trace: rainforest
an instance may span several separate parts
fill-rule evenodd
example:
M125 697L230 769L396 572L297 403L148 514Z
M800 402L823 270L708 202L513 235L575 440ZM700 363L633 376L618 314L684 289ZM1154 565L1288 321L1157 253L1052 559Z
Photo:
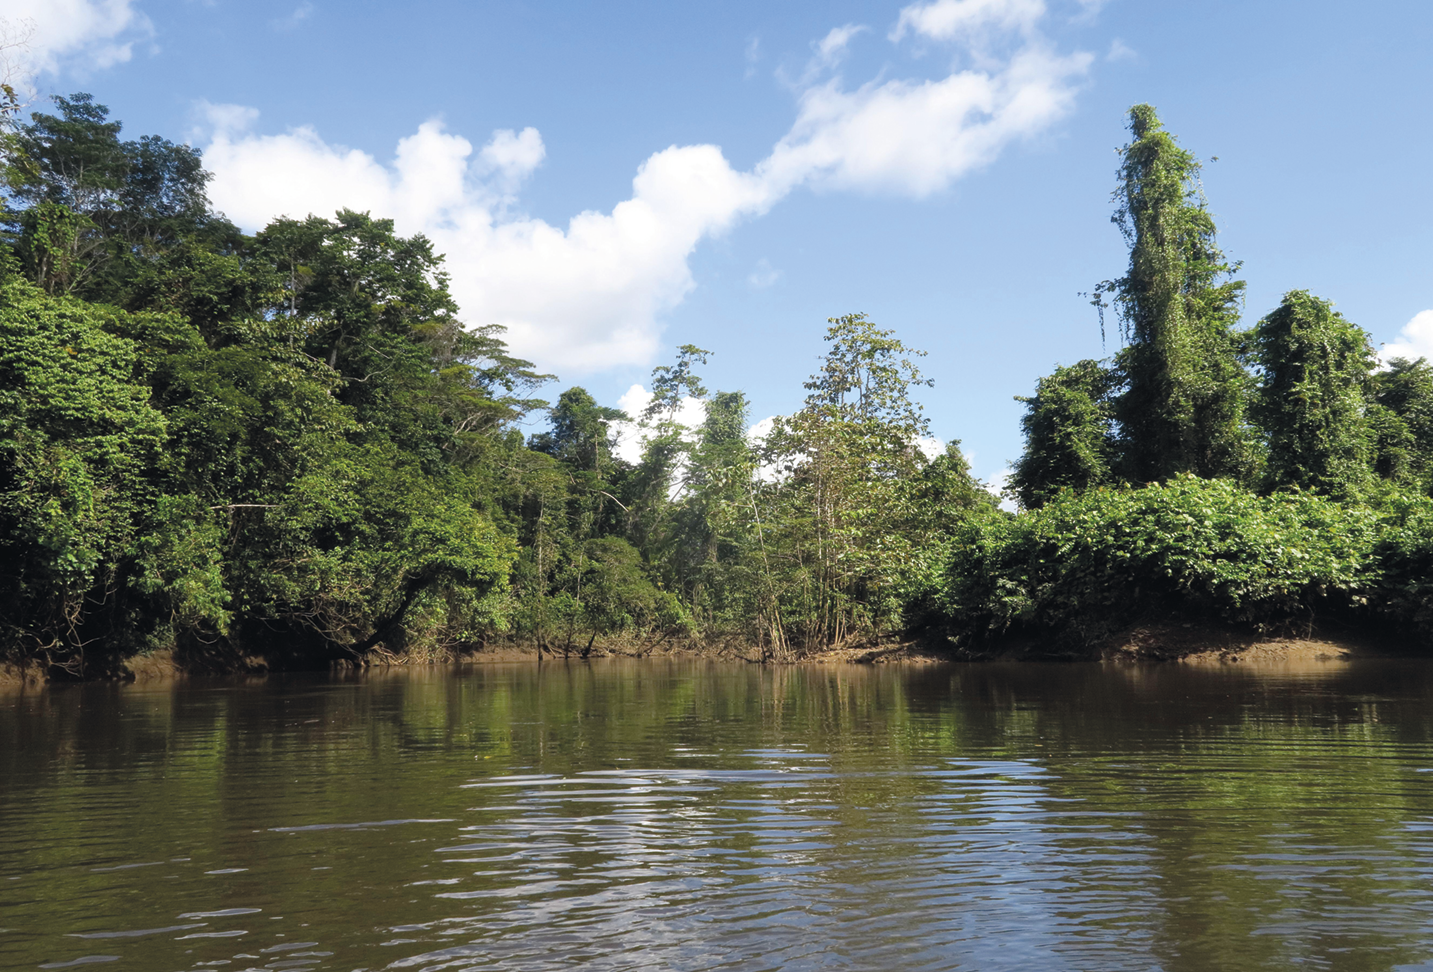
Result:
M183 670L231 671L435 661L500 650L580 657L694 650L779 662L843 649L919 643L958 657L987 657L1019 644L1028 657L1098 657L1137 629L1382 637L1419 651L1433 635L1433 375L1427 360L1379 360L1367 334L1325 296L1295 290L1248 322L1239 265L1222 254L1196 159L1144 104L1130 109L1112 201L1130 261L1076 304L1071 326L1107 328L1112 356L1059 366L1023 397L1025 446L1002 497L974 478L956 443L929 455L920 356L891 329L845 307L812 310L831 319L801 408L754 436L743 391L707 389L700 372L711 353L689 343L651 374L651 405L629 416L508 353L501 328L465 319L449 292L443 258L423 236L402 238L383 214L346 211L278 220L249 236L210 207L200 152L155 135L128 141L106 107L82 92L24 111L8 89L0 141L4 236L0 251L0 655L12 670L47 678L116 677L161 654ZM617 457L615 432L636 426L645 445L637 463ZM700 424L682 424L689 400L702 404Z

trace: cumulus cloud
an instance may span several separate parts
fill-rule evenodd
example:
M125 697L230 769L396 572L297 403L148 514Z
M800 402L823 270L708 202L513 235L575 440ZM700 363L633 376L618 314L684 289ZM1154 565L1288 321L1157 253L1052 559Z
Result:
M1401 330L1397 340L1383 346L1380 356L1384 363L1399 357L1410 359L1426 357L1433 361L1433 308L1417 313Z
M694 286L686 260L700 240L771 204L771 192L753 175L735 172L715 146L671 147L648 158L634 178L632 196L606 213L587 211L572 217L565 229L528 217L504 217L496 202L543 157L537 130L499 133L475 156L472 143L431 120L399 143L394 162L385 165L362 151L326 144L310 126L271 136L217 126L205 154L206 166L216 174L209 193L216 207L244 227L259 228L277 215L327 214L345 206L392 217L401 233L425 233L446 256L454 294L471 324L504 324L511 348L549 368L581 373L650 359L657 346L657 321ZM215 123L248 119L229 105L208 112Z
M946 449L946 442L940 438L935 436L919 437L915 442L916 447L928 461L933 460L944 454Z
M545 146L537 129L528 126L519 133L509 130L497 130L480 152L481 173L495 175L499 178L503 186L514 192L542 162L546 154Z
M771 434L778 417L773 415L764 418L750 425L746 431L746 438L749 444L755 448L759 448L765 438ZM755 477L762 482L774 483L782 481L789 476L787 464L779 460L771 463L758 465L754 472Z
M0 11L0 51L12 76L11 82L24 84L34 76L59 70L63 63L79 62L90 68L104 68L130 60L135 43L153 37L153 27L147 17L135 8L133 0L6 0Z
M900 41L910 33L935 41L972 43L984 41L993 33L1014 31L1026 35L1032 34L1046 11L1043 0L933 0L933 2L913 4L903 9L890 35L891 41Z
M752 171L737 171L714 145L671 146L648 157L633 178L631 195L607 212L584 211L560 226L520 213L517 192L547 155L537 129L500 130L480 149L432 119L399 143L394 159L385 163L365 152L328 143L309 125L272 135L256 132L256 112L239 106L204 106L210 130L205 165L216 174L209 190L215 206L244 227L257 230L277 215L329 214L343 206L394 218L399 233L425 233L447 257L454 295L470 324L504 324L512 350L546 368L573 375L652 360L663 317L694 288L688 257L702 241L761 214L797 188L892 192L920 198L989 163L1010 143L1045 129L1070 109L1090 55L1059 55L1030 30L1028 9L1044 9L1037 0L954 0L985 12L961 14L967 21L1020 34L1015 50L1001 61L929 81L886 80L848 90L838 78L801 88L795 124ZM815 46L818 56L836 59L860 28L848 25L833 31ZM921 20L908 9L900 16L931 37L960 34L932 14ZM939 0L920 9L948 6L952 0Z
M804 183L843 189L883 189L921 197L944 188L957 179L991 162L1002 148L1015 140L1043 129L1074 106L1075 82L1087 69L1090 59L1086 54L1059 56L1041 47L1030 47L1016 54L999 72L961 71L937 81L912 82L894 80L846 91L835 81L810 89L803 94L796 124L757 169L768 182L785 190Z

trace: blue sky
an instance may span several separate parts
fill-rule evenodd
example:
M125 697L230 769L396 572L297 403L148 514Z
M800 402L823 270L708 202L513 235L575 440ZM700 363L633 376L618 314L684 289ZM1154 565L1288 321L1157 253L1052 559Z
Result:
M278 212L296 216L346 205L397 218L401 232L427 232L449 256L455 290L471 323L507 322L515 348L551 371L614 404L687 341L716 352L704 373L709 387L747 391L755 419L798 408L828 317L860 310L919 349L935 386L922 394L936 436L961 439L979 476L994 479L1020 449L1018 396L1055 365L1115 351L1080 292L1123 271L1125 247L1108 214L1125 108L1148 100L1184 145L1208 160L1203 182L1228 255L1243 262L1251 324L1291 288L1310 289L1400 351L1433 352L1433 3L1159 2L1128 0L937 0L919 3L339 3L332 0L0 0L9 35L28 39L10 60L44 94L91 90L135 136L157 132L204 148L217 206L250 230Z

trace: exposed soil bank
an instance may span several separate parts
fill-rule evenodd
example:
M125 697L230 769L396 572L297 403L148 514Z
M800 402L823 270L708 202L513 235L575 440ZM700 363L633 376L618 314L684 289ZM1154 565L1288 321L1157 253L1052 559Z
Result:
M197 675L256 675L289 670L344 669L504 663L597 658L711 658L753 663L850 664L1099 660L1111 663L1175 663L1197 665L1247 664L1307 667L1359 658L1407 656L1411 652L1396 639L1346 632L1312 634L1306 637L1273 637L1227 627L1173 623L1137 625L1106 641L1093 652L1082 657L1051 651L1048 643L1024 636L995 641L977 651L959 649L935 639L907 641L862 641L772 659L757 645L734 639L668 641L654 646L626 640L594 645L590 650L541 648L534 642L503 642L459 651L392 654L380 649L363 658L332 660L318 664L243 654L192 656L167 650L128 658L115 667L86 672L84 678L147 682ZM19 687L75 678L74 674L48 669L37 660L24 664L0 663L0 687Z
M1373 641L1349 636L1270 637L1246 632L1211 629L1199 630L1181 626L1137 627L1103 648L1102 657L1110 661L1175 661L1186 664L1211 665L1245 663L1302 665L1398 654L1384 646L1382 651Z
M1152 623L1133 626L1112 636L1086 654L1084 659L1118 663L1152 663L1175 662L1183 664L1216 665L1247 663L1300 666L1373 657L1405 657L1414 653L1414 646L1386 633L1345 630L1310 632L1302 636L1275 636L1229 626L1183 623ZM953 656L968 660L1077 660L1078 656L1051 653L1047 644L1031 638L1011 638L994 642L979 651L956 651Z

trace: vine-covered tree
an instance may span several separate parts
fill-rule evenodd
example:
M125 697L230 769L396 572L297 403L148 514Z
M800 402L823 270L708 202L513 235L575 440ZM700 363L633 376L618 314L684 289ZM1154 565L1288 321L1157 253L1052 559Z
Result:
M1394 482L1419 485L1426 493L1433 488L1433 366L1425 359L1392 358L1386 369L1373 373L1371 381L1371 403L1368 414L1375 440L1375 468L1380 475Z
M1116 359L1126 387L1112 402L1119 425L1120 473L1136 482L1164 480L1183 471L1206 477L1239 476L1249 463L1244 418L1247 378L1239 360L1235 326L1244 283L1232 278L1238 267L1227 262L1216 241L1216 229L1198 181L1200 163L1163 128L1152 106L1141 104L1129 109L1130 142L1122 148L1114 217L1131 249L1126 275L1098 286L1096 299L1104 310L1103 295L1109 294L1127 344Z
M1302 291L1286 293L1279 307L1260 321L1253 333L1253 344L1261 378L1251 415L1267 438L1267 481L1271 488L1297 487L1312 489L1341 498L1358 498L1370 482L1370 431L1365 416L1368 383L1376 360L1367 333L1341 316L1329 303Z
M1026 441L1022 456L1014 465L1008 486L1025 509L1038 509L1064 489L1082 490L1110 481L1115 449L1111 394L1118 378L1099 362L1086 359L1068 367L1057 367L1053 374L1039 379L1034 397L1016 397L1027 406L1020 425Z

